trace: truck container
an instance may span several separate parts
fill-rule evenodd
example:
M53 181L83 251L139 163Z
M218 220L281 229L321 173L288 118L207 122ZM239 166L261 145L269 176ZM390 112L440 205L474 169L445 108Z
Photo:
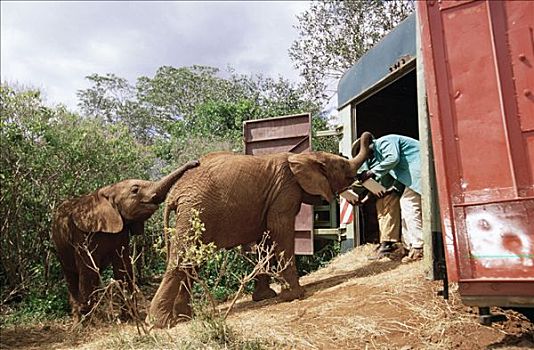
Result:
M534 94L534 43L533 38L534 16L534 1L431 1L418 4L421 21L421 39L436 171L448 274L451 280L458 281L463 303L480 306L502 305L507 306L534 306Z
M429 279L444 279L444 294L447 294L448 279L457 283L464 304L479 306L485 321L489 306L511 306L534 307L534 38L534 1L427 1L417 3L417 12L398 25L346 72L338 85L338 110L342 125L341 152L349 156L351 143L364 131L371 131L377 137L392 133L413 137L420 141L421 155L423 226L425 246L425 264ZM354 221L342 227L348 238L344 243L344 251L362 243L378 242L378 227L372 218L375 214L373 204L354 211Z

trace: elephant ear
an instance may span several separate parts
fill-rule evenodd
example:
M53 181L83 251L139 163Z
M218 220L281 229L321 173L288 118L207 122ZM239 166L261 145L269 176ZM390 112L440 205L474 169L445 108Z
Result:
M112 206L109 200L100 193L98 190L96 193L82 197L78 201L73 209L72 218L76 226L81 230L85 232L95 232L118 233L123 230L123 222L119 212Z
M334 196L330 184L326 175L327 173L325 164L317 158L314 154L305 153L303 154L297 154L289 156L288 159L290 168L296 179L299 184L306 193L313 195L319 195L329 202L331 202Z

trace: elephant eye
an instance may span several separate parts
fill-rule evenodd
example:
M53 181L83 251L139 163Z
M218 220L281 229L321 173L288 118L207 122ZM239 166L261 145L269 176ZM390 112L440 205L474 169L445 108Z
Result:
M131 191L131 193L136 194L139 192L139 186L135 185L136 186L132 186Z

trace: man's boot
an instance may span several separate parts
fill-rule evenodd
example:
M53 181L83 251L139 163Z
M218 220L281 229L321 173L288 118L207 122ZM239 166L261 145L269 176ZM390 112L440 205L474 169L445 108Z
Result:
M374 254L368 257L368 260L377 260L381 259L385 257L389 257L389 256L395 249L395 242L385 241L384 241L379 246Z
M403 258L402 259L402 263L407 263L417 261L422 259L423 257L423 248L415 248L411 247L409 252L408 255Z

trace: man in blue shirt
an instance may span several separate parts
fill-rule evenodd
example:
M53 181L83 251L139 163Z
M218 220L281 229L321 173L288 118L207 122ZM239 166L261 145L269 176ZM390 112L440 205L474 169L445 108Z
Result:
M378 194L377 211L381 233L381 244L378 254L393 251L393 244L399 240L400 233L397 225L399 208L402 224L402 240L409 250L409 255L402 259L406 262L422 259L423 253L421 202L419 141L406 136L391 134L373 140L370 145L370 155L360 169L361 173L359 177L362 182L369 178L375 178L387 188L386 193ZM359 139L353 144L352 151L353 155L359 151Z

